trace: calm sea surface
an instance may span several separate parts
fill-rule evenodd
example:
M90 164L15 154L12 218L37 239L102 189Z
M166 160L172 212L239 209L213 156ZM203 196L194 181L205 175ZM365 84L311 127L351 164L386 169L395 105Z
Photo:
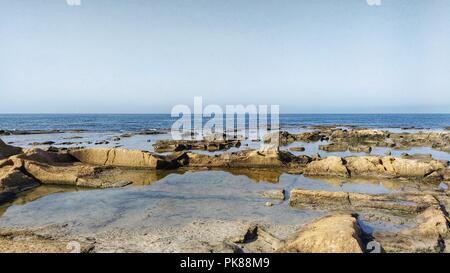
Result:
M171 127L173 123L178 118L173 118L167 114L0 114L0 130L74 130L103 131L134 131L146 129L166 129ZM450 114L282 114L280 117L280 123L282 128L288 128L311 125L329 125L333 124L348 125L353 125L363 127L388 128L402 128L439 129L450 126Z

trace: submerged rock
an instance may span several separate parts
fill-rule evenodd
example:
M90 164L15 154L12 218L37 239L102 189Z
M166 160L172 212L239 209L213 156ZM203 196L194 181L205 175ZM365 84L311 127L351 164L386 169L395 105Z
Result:
M303 227L294 240L293 240L277 250L277 252L289 252L312 253L363 253L363 246L361 238L361 231L355 216L348 214L342 214L323 217Z
M298 147L292 147L288 150L299 152L301 152L305 151L305 147L301 146L296 146Z
M265 198L276 199L280 200L284 200L285 198L285 190L283 189L277 190L279 189L275 189L273 190L268 190L261 192L261 196Z

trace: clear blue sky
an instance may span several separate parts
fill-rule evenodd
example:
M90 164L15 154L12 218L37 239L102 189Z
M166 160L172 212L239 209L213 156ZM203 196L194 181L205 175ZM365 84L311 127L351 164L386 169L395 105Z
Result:
M450 113L450 0L382 0L381 6L369 6L365 0L267 0L83 0L80 7L69 7L64 0L0 0L0 113L168 113L175 104L193 104L193 96L204 96L205 103L226 104L279 104L283 113L438 112Z

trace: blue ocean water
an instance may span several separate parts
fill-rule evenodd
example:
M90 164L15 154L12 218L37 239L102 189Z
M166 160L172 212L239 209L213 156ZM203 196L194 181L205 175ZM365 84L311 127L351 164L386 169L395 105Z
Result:
M171 127L173 123L178 118L173 118L168 114L0 114L0 130L76 130L99 131L136 131L148 129L166 129ZM288 128L312 125L331 125L335 124L346 125L352 125L362 127L385 128L400 128L409 127L424 129L440 129L450 126L450 114L280 114L280 121L281 128Z

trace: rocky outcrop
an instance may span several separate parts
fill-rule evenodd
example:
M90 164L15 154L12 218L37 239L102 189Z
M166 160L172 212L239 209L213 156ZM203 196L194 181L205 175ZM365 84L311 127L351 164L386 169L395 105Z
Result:
M0 169L0 203L5 202L14 197L18 193L25 190L38 186L39 184L37 180L27 174L24 173L21 169L16 167L12 165L13 166L5 166Z
M346 167L346 162L340 157L331 156L326 158L314 161L308 164L304 170L304 174L307 175L322 176L320 175L327 176L339 176L346 177L350 176L348 169Z
M249 150L212 156L192 153L187 153L187 167L213 167L236 168L269 168L292 169L301 168L307 164L311 159L306 156L296 156L286 151L280 151L277 146L268 145L258 150Z
M355 216L348 214L342 214L323 217L303 227L294 240L293 240L277 250L277 252L289 252L312 253L363 253L363 246L361 238L361 230L355 217Z
M334 192L310 190L298 189L293 189L290 194L289 204L293 207L306 208L326 208L340 210L371 209L380 209L405 213L418 213L430 207L439 205L439 201L430 195L400 194L388 194L374 195L346 192Z
M302 133L292 134L286 131L279 131L281 132L276 132L268 134L264 136L264 142L266 143L270 143L274 144L277 143L281 145L284 145L292 143L297 141L302 142L315 142L321 140L325 140L326 136L319 131L307 132Z
M429 208L417 216L414 220L415 223L413 227L395 233L391 232L375 232L373 235L374 240L380 244L385 252L398 252L409 253L418 252L423 253L425 252L432 253L448 251L449 227L449 218L443 210L437 206L434 206Z
M158 140L153 145L155 152L159 153L168 152L176 152L190 150L203 150L212 151L227 150L233 147L240 147L241 144L239 140L214 140L210 141L196 140Z
M355 129L351 130L337 129L332 132L330 139L334 142L360 143L370 141L370 142L377 141L383 141L387 137L389 137L389 132L377 130L367 129Z
M22 153L22 149L18 147L11 146L6 144L0 139L0 160L10 157L10 156Z
M346 143L340 143L336 144L334 143L330 143L332 144L323 145L319 145L319 149L324 151L331 152L340 152L347 151L349 147L350 146Z
M177 155L163 156L152 154L148 152L135 150L131 150L119 148L98 148L100 149L91 148L89 149L79 149L71 150L67 153L69 154L81 162L87 164L102 166L130 167L135 168L167 169L176 168L180 166L179 160L182 159Z
M307 165L304 171L304 175L321 176L357 176L372 177L395 178L423 179L434 180L441 180L448 167L448 161L407 159L388 156L383 157L373 156L362 156L360 157L348 157L344 158L336 157L328 157L324 159L313 161Z

